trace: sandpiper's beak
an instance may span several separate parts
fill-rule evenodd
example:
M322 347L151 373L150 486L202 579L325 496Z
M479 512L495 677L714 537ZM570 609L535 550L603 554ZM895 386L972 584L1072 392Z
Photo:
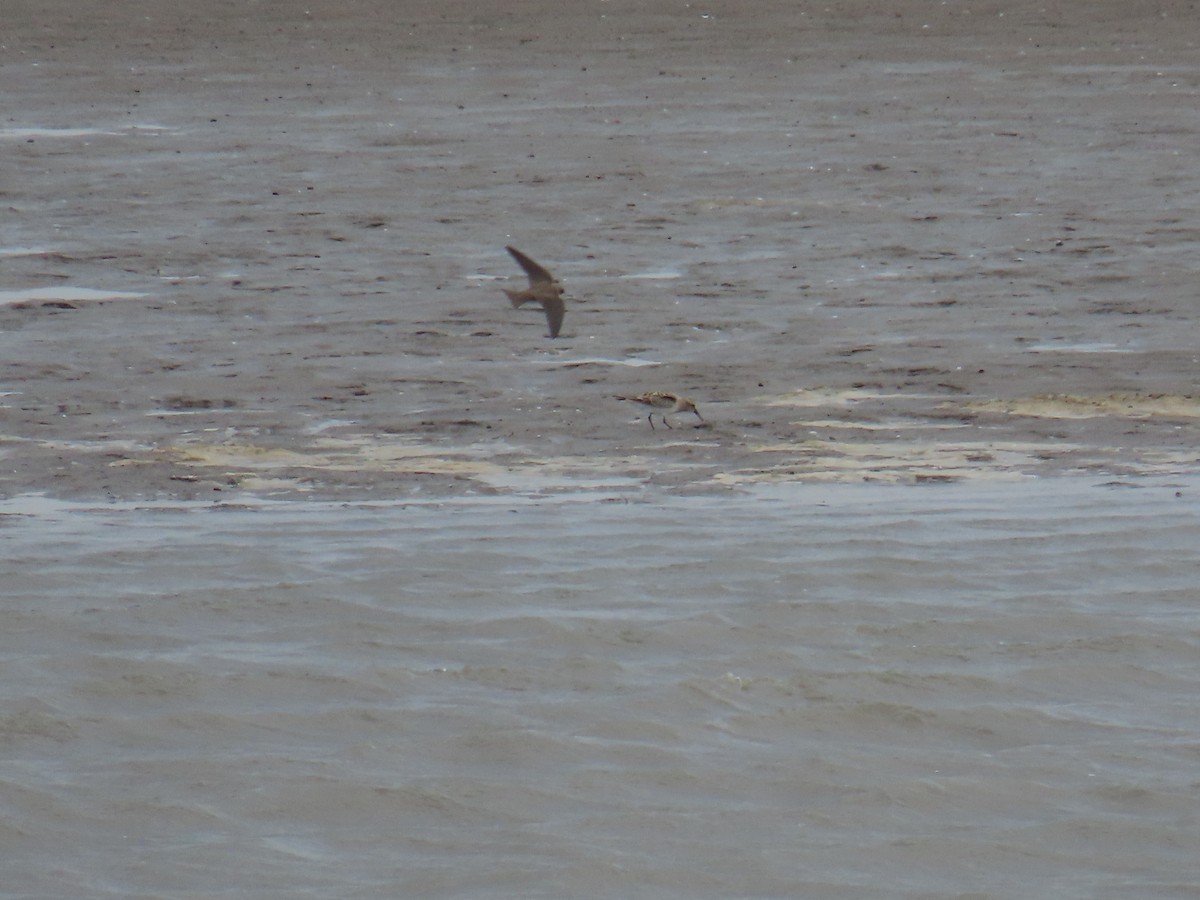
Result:
M695 407L694 406L692 410L699 420L704 421L703 418Z

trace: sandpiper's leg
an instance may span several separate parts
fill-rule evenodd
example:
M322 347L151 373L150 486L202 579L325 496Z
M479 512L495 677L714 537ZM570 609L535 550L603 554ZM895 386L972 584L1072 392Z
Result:
M665 414L660 414L664 425L669 429L674 429L670 425L668 420Z
M653 424L653 413L652 411L648 417L648 421L652 430L655 430L655 426Z

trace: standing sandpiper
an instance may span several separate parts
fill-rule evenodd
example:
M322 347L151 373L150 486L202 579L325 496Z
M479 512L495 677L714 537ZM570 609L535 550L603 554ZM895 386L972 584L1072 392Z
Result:
M620 400L627 400L651 408L648 418L651 428L654 429L653 416L657 410L663 423L668 429L672 427L666 417L666 413L693 412L700 421L704 421L693 401L673 393L658 391L653 391L630 397L616 397Z
M556 338L560 331L565 311L563 297L563 289L551 273L525 254L511 246L506 246L507 250L529 277L529 289L522 291L512 291L503 289L515 309L528 302L539 302L546 316L550 338Z

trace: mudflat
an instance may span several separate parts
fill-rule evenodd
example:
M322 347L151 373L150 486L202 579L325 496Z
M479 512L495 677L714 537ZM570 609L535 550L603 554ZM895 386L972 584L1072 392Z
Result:
M775 480L935 481L1084 472L1113 477L1198 470L1196 263L1200 249L1196 38L1168 5L1152 15L1114 1L1054 12L1038 4L790 3L585 3L345 2L336 4L131 2L115 6L16 0L6 4L0 165L0 493L102 498L361 497L656 484L701 491ZM562 335L551 340L536 304L514 310L502 291L528 286L504 247L512 244L550 269L567 290ZM650 391L681 393L702 411L651 431L641 408L615 398Z

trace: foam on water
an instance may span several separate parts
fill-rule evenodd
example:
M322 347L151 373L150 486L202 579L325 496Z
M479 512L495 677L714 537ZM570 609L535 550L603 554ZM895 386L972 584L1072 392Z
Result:
M623 280L671 280L678 279L683 277L683 273L674 269L665 269L661 270L652 270L641 272L631 273L620 276Z
M634 357L619 359L613 358L593 357L591 358L581 358L545 361L541 364L551 367L567 368L590 365L611 366L620 366L637 368L642 367L653 367L663 365L660 361Z
M0 128L0 139L74 138L101 135L113 135L118 133L95 128L57 128L35 127L12 127L8 128Z
M146 132L154 134L176 131L174 127L152 124L136 124L113 130L90 127L39 127L35 126L0 128L0 139L16 139L25 140L90 137L97 136L115 136Z

